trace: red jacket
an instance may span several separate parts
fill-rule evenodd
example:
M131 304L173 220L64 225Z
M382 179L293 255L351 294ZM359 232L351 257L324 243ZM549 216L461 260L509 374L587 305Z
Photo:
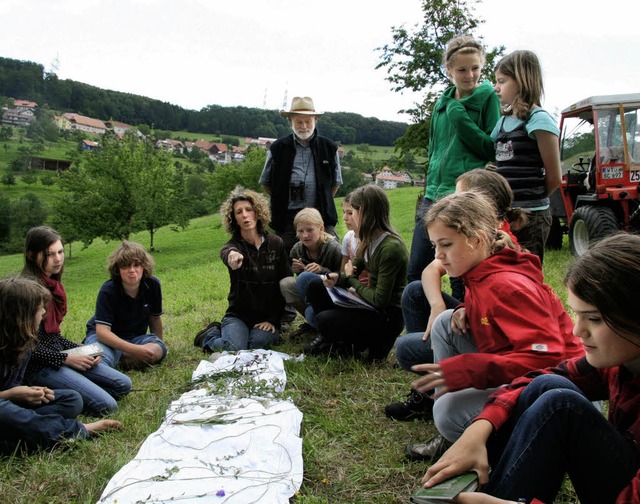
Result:
M483 411L476 419L482 418L491 422L495 429L499 429L509 417L523 388L538 375L552 373L562 375L578 386L590 401L609 400L608 418L615 428L627 438L632 439L637 447L640 443L640 377L634 377L625 367L603 368L595 368L588 364L585 357L573 359L560 363L557 367L534 371L513 381L508 387L501 388L490 396L489 400ZM640 471L638 471L627 487L617 496L616 504L640 503Z
M553 366L566 359L584 355L583 346L573 334L573 322L565 310L561 301L549 286L543 283L543 276L538 256L505 248L486 259L462 276L466 287L464 305L470 331L479 353L466 353L439 361L450 392L470 387L484 389L506 384L532 370Z

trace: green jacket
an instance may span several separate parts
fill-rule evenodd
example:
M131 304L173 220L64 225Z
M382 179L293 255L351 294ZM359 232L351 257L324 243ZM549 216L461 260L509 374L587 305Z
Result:
M455 86L449 87L440 97L434 108L430 125L429 154L429 163L427 178L426 198L435 201L455 191L455 179L461 174L476 168L483 168L486 163L495 159L495 147L490 135L499 118L499 100L489 81L484 81L476 89L473 94L460 100L455 99Z
M378 246L364 266L359 258L354 261L358 267L358 271L365 269L369 271L369 283L367 287L359 281L356 276L346 277L342 273L339 284L346 288L353 287L358 295L377 308L383 310L392 307L400 308L401 304L401 298L403 290L407 283L406 279L408 263L408 253L405 243L392 235L387 235Z

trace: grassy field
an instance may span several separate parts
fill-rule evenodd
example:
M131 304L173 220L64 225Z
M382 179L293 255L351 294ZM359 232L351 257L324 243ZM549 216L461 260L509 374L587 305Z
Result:
M38 152L36 155L40 157L63 160L69 160L69 151L78 150L78 142L60 139L56 142L44 141L44 150ZM14 160L18 153L18 149L22 147L27 148L31 147L33 143L30 139L26 138L20 140L15 132L12 140L3 141L0 150L0 166L5 168Z
M218 255L219 248L227 239L217 215L193 220L191 226L179 233L163 229L156 234L156 273L163 285L165 333L170 352L163 365L143 372L130 372L135 388L120 404L120 408L114 416L124 424L124 430L87 442L78 442L67 448L23 457L3 458L0 467L0 499L3 504L35 503L95 503L112 475L134 457L144 439L157 429L169 403L180 395L203 354L191 345L194 334L211 320L220 319L225 311L229 277ZM302 430L305 474L300 494L292 501L307 504L336 503L403 503L428 467L423 463L404 461L403 450L406 444L424 440L434 433L433 424L424 422L391 422L383 414L386 403L405 397L412 377L397 368L391 355L386 363L375 365L364 365L356 361L310 357L299 363L287 362L288 392L304 415ZM107 277L105 269L106 257L118 244L97 241L85 250L74 244L72 254L68 250L63 280L69 297L69 312L63 324L63 334L78 342L84 337L84 325L93 312L97 290ZM393 223L409 243L413 226L413 214L419 187L389 191ZM564 299L565 292L561 282L570 258L566 245L561 251L549 251L545 261L546 279ZM22 256L0 256L0 276L18 273L22 265ZM305 341L292 342L285 339L276 349L297 356ZM142 233L131 238L148 247L149 235ZM568 494L561 502L574 502Z

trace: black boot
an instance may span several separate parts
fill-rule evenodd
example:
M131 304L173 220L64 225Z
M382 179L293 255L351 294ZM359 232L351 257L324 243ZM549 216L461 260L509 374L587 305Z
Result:
M401 421L409 421L418 418L428 420L433 418L433 408L434 400L429 397L430 393L421 393L412 389L406 400L402 402L391 403L385 407L385 413L389 418Z
M310 343L304 346L303 349L305 354L314 355L327 355L330 353L332 346L331 342L327 341L321 334L318 334L316 338Z

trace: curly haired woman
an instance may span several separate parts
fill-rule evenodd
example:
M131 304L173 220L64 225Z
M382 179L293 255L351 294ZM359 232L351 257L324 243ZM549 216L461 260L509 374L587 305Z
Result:
M279 336L280 321L284 312L285 302L280 291L280 280L292 274L290 263L281 238L265 230L271 218L268 199L254 191L237 186L220 208L223 224L232 237L221 249L220 257L229 270L230 284L227 310L220 327L214 327L204 336L202 344L205 351L227 350L232 351L247 349L265 348L276 342Z

